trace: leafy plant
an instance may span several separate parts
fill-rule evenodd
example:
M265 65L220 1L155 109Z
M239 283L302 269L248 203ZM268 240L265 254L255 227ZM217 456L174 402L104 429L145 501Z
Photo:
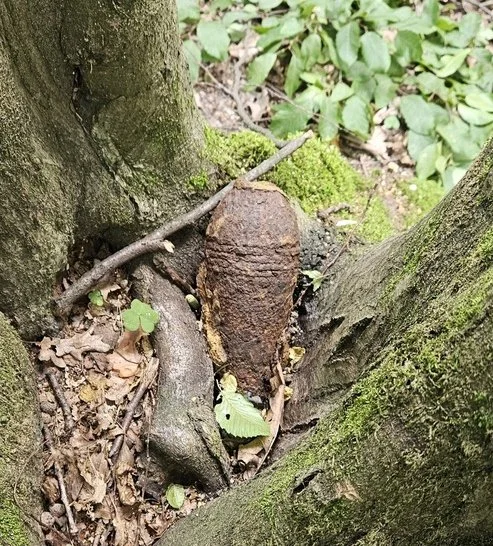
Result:
M199 63L227 59L229 44L240 42L248 30L256 33L259 52L247 68L248 87L260 86L274 74L284 82L285 101L275 106L270 128L278 138L302 130L309 124L317 125L321 137L333 140L341 129L365 139L371 135L375 111L387 108L379 118L386 129L406 128L408 135L408 153L416 163L417 176L421 179L433 178L442 180L446 187L452 186L462 175L485 141L493 132L493 55L487 43L493 39L493 29L482 22L480 14L472 12L457 20L442 14L438 0L425 0L418 10L386 0L371 0L327 2L315 0L214 0L203 4L202 9L208 20L202 20L198 0L178 0L180 22L187 35L185 47L193 80L198 78Z
M309 278L311 282L310 283L312 286L314 292L318 290L320 288L321 284L325 278L325 277L320 271L316 270L304 270L303 269L302 274Z
M101 291L99 290L94 290L90 292L89 292L88 296L91 303L92 304L96 306L101 307L104 305L104 298Z
M144 333L149 334L153 332L155 326L159 321L159 314L149 305L135 298L131 303L130 309L125 310L122 314L122 318L124 326L127 331L133 332L141 329Z
M166 499L172 508L179 510L183 505L185 498L185 492L183 486L179 484L170 484L166 491Z
M237 437L250 438L261 436L268 436L270 433L270 425L263 419L259 410L248 400L241 394L237 392L237 382L235 377L231 374L226 373L220 381L220 393L218 397L221 401L214 407L216 419L220 427L230 434Z

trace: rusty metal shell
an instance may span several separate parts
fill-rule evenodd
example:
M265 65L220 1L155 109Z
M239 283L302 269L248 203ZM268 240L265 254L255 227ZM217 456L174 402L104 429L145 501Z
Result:
M234 374L243 390L265 396L268 391L268 383L289 319L293 304L293 294L297 277L300 250L299 233L296 215L287 198L275 185L264 182L238 182L215 210L207 229L205 249L205 259L200 268L198 279L198 285L203 307L203 321L211 355L215 363Z

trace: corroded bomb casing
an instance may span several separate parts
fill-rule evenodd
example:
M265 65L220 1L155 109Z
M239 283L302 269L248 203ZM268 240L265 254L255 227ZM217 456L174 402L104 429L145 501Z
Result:
M272 184L265 182L237 182L234 187L214 211L207 230L205 248L205 259L201 265L198 277L198 287L202 302L204 327L211 355L217 367L222 367L235 375L242 390L263 396L268 393L268 381L287 327L293 304L293 292L296 284L300 253L299 231L295 211L282 191Z

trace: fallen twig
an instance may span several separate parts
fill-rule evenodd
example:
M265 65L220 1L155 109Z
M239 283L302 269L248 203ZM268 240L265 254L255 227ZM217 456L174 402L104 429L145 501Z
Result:
M171 221L139 240L122 249L100 262L73 284L61 295L53 300L58 312L61 316L68 314L73 303L88 292L104 275L132 259L147 253L162 249L164 239L196 221L215 208L231 189L236 181L232 181L218 192L193 210ZM252 182L269 171L282 160L289 156L314 135L311 129L299 137L289 142L275 154L244 175L239 179Z
M75 426L74 420L72 416L71 409L66 399L62 389L57 379L55 370L46 366L44 373L48 380L54 393L56 399L62 410L64 418L66 431L70 433L74 430Z
M158 371L158 360L154 358L151 358L143 373L140 383L132 399L127 408L121 427L123 433L116 438L108 456L115 462L118 457L120 451L127 431L130 425L137 407L144 395L150 387Z
M54 449L53 440L51 433L47 425L43 424L43 430L46 444L50 451L53 457L53 463L56 477L59 485L60 493L60 497L65 509L69 528L70 534L74 535L78 533L78 529L76 525L68 498L65 486L63 472Z

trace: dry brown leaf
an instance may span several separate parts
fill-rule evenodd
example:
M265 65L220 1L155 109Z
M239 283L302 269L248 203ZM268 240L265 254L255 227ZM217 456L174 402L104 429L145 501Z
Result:
M56 341L56 355L59 356L70 355L78 361L81 362L83 359L82 354L87 351L106 352L110 350L111 348L108 344L104 343L99 335L93 335L90 330L83 333L77 334L69 338L64 338Z
M83 460L79 460L78 467L81 475L85 482L84 486L77 500L78 504L85 506L91 504L97 504L101 503L105 496L106 492L106 483L109 470L107 459L104 453L93 453L90 457Z
M42 486L42 490L44 494L51 503L55 503L60 497L59 487L57 479L53 476L47 476L44 480Z
M124 440L115 467L115 477L119 499L123 505L131 506L137 502L137 494L134 482L131 473L134 469L134 457Z
M355 488L347 479L342 481L335 484L335 490L336 498L344 498L350 501L360 501L362 500Z
M136 353L139 358L139 362L133 362L117 352L113 352L107 356L108 362L112 370L118 374L122 378L127 378L132 377L138 373L140 360L142 360L142 355Z
M135 386L135 383L127 380L120 377L115 373L111 373L109 378L107 378L107 385L108 387L105 394L105 398L118 404L122 402L125 396L128 395Z

